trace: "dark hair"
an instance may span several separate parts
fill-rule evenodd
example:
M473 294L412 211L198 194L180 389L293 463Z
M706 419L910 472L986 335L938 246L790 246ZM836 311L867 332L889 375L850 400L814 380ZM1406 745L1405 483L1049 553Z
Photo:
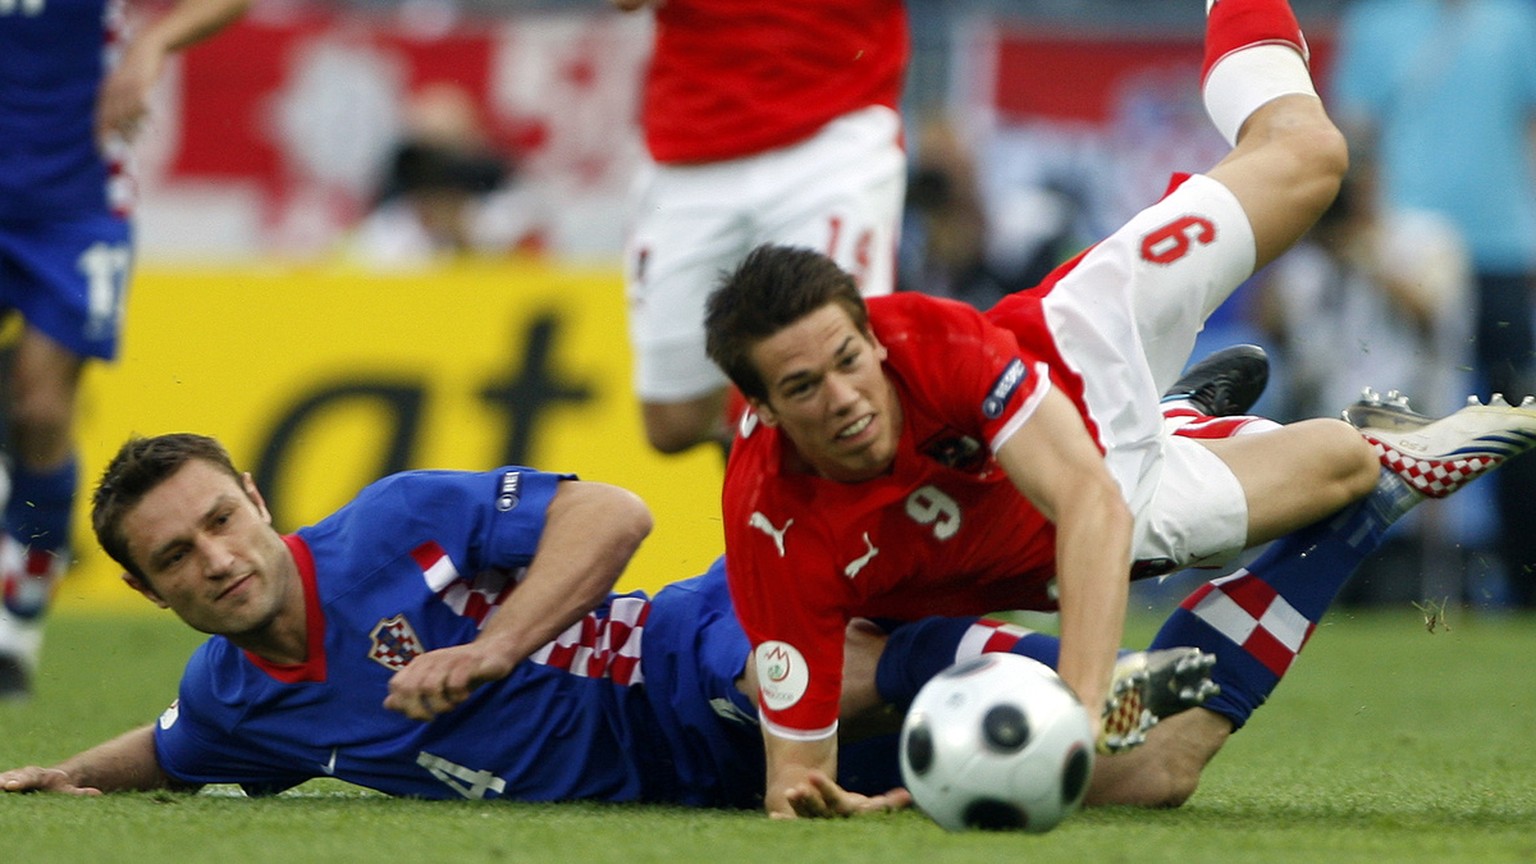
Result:
M705 322L707 354L747 398L767 399L767 386L749 358L752 347L799 320L833 302L843 306L859 331L868 333L868 312L854 279L826 255L807 249L765 243L751 251L733 272L725 276L707 300Z
M213 438L189 433L172 433L148 438L135 436L124 442L103 473L92 498L92 527L99 544L113 560L134 576L143 579L144 575L132 558L121 525L125 515L149 493L190 461L199 460L209 463L239 480L240 476L224 446Z

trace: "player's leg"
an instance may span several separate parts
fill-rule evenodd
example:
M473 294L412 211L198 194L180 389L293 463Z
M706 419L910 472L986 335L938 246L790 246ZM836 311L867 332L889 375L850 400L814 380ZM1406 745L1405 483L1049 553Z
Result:
M638 177L631 207L633 223L627 243L625 271L630 339L634 354L634 387L639 398L645 435L652 447L663 453L680 453L700 443L730 440L725 415L727 381L705 354L703 328L704 301L720 273L733 266L748 249L744 210L750 204L737 197L721 195L720 189L741 189L745 159L724 163L685 167L651 166Z
M871 625L851 625L845 647L844 711L861 711L880 704L903 710L927 681L951 665L988 653L1015 653L1056 669L1059 652L1059 638L995 619L967 617L932 617L895 626L888 636ZM1105 720L1101 748L1105 752L1129 749L1141 744L1147 731L1167 717L1200 704L1215 691L1208 677L1215 656L1188 649L1169 649L1156 652L1123 651L1115 667L1108 702L1099 709Z
M1153 640L1152 647L1195 646L1218 656L1211 676L1222 691L1197 709L1159 726L1140 750L1111 760L1104 784L1089 794L1092 801L1174 806L1192 794L1204 765L1271 694L1307 642L1335 596L1366 556L1378 548L1392 524L1428 497L1443 497L1523 451L1536 447L1536 406L1472 405L1438 421L1412 413L1405 403L1383 405L1379 400L1346 410L1356 422L1367 423L1358 433L1377 444L1381 466L1377 485L1368 497L1336 515L1275 541L1252 565L1200 587L1181 604Z
M1253 226L1257 270L1278 256L1310 226L1334 198L1347 165L1347 151L1342 134L1328 118L1311 80L1305 41L1286 0L1218 0L1208 6L1202 94L1213 123L1235 148L1207 174L1234 192Z
M855 279L862 294L875 297L894 291L896 248L906 184L906 165L899 113L875 105L840 117L803 143L778 151L764 159L765 176L781 193L755 214L756 241L807 247L824 252Z
M1315 418L1252 434L1220 439L1202 439L1199 443L1220 458L1244 490L1247 511L1246 546L1253 547L1282 536L1325 517L1371 493L1379 469L1373 454L1353 428L1339 420Z
M906 164L898 113L877 105L859 110L834 120L804 142L772 152L757 160L763 179L778 192L753 214L755 244L769 242L822 251L854 278L863 296L877 296L892 293L895 281L896 246L906 186Z
M0 539L0 581L4 582L4 602L0 609L0 683L14 693L25 693L39 658L44 617L55 586L70 564L69 544L78 471L74 435L75 403L83 358L113 359L116 351L126 286L132 262L130 225L122 216L107 213L68 222L36 225L8 249L12 256L10 300L26 322L9 370L5 407L11 436L12 494L5 508L5 534Z

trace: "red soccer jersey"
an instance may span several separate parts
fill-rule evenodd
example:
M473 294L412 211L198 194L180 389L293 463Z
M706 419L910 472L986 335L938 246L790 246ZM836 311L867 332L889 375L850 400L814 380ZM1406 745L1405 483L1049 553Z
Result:
M875 104L898 108L909 50L906 12L902 0L787 0L766 4L727 0L668 0L656 8L655 47L645 86L643 124L652 158L662 163L682 163L736 158L801 141L838 116Z
M853 616L911 619L938 614L981 614L1002 609L1053 609L1055 529L1012 484L990 454L994 439L1025 420L1051 385L1045 362L1054 352L1021 349L1019 336L963 304L914 293L868 299L872 330L889 352L885 364L903 408L903 429L890 473L864 483L846 484L784 470L787 439L749 415L731 451L723 500L729 578L736 610L754 647L771 659L762 676L762 717L771 730L784 737L814 740L834 731L841 680L845 623ZM1071 395L1073 381L1056 383Z

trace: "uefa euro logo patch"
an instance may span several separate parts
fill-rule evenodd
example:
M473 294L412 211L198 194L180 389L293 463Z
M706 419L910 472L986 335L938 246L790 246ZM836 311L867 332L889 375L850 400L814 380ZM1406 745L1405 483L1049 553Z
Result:
M1008 402L1027 377L1027 371L1023 362L1018 358L1014 358L995 381L982 406L983 414L990 419L996 419L1001 416Z
M370 633L372 643L369 658L393 671L398 671L406 666L416 657L425 652L422 644L404 615L400 614L379 621Z

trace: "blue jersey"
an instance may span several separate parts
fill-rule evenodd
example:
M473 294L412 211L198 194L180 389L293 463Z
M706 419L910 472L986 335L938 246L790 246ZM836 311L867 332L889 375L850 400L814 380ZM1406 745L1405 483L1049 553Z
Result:
M121 35L122 0L5 0L0 3L0 166L0 223L74 218L124 209L128 203L128 184L120 160L105 158L97 146L94 131L96 97Z
M506 679L482 686L459 708L424 724L382 707L390 676L422 652L472 641L489 614L511 595L537 547L559 476L517 467L490 472L407 472L374 483L336 514L287 538L306 589L310 656L302 666L276 667L216 636L202 645L187 664L176 703L162 715L154 733L159 764L172 777L195 783L240 783L251 793L272 793L316 777L329 776L390 794L428 798L654 801L716 806L754 804L762 789L762 744L751 704L733 685L747 658L747 641L734 621L722 570L663 590L653 601L641 593L617 594L516 668Z

